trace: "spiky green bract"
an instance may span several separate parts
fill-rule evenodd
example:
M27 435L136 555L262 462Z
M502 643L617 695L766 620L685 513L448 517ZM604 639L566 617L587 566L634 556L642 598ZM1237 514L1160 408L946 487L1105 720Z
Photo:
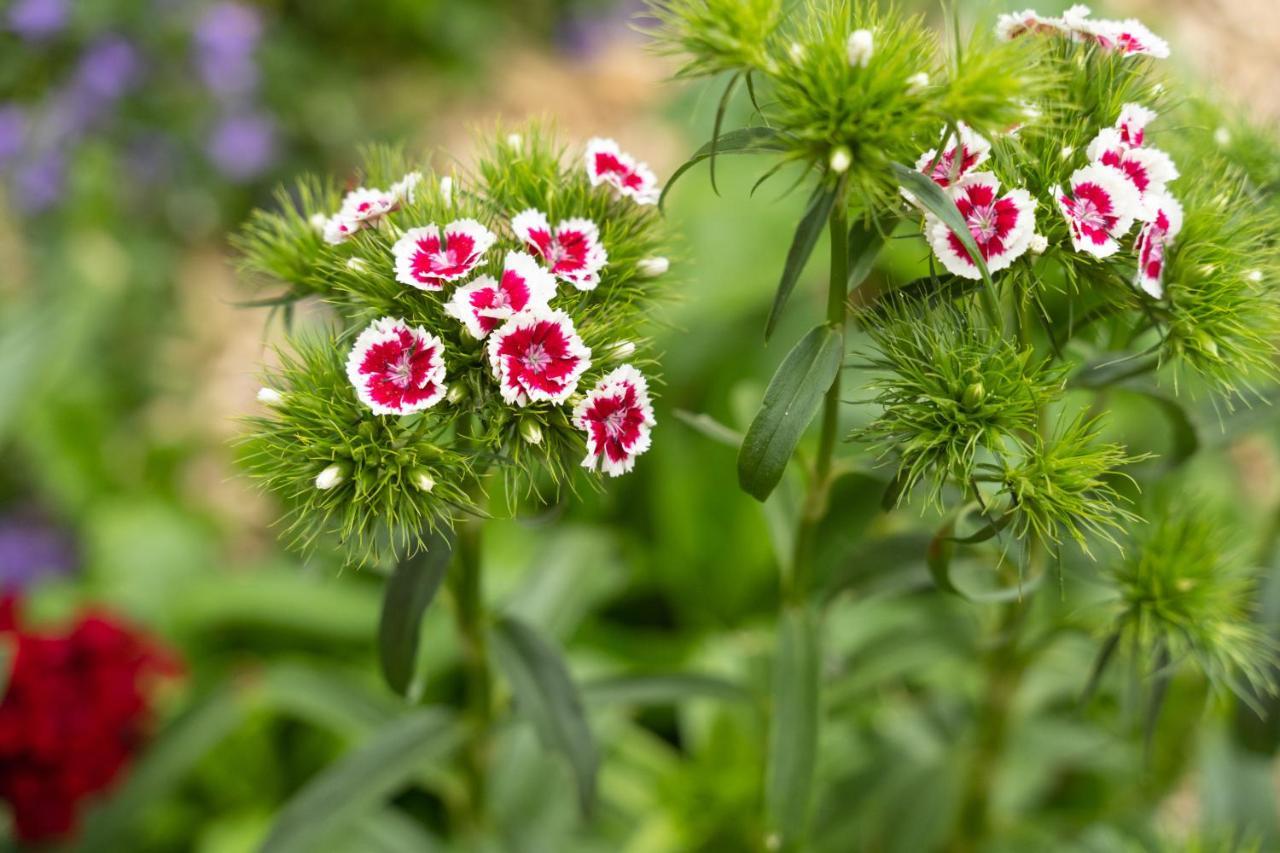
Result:
M1006 459L1007 465L998 473L1003 493L1008 496L1015 539L1035 536L1035 541L1059 544L1070 538L1088 553L1090 536L1116 545L1115 533L1126 523L1139 520L1125 505L1127 499L1116 490L1114 482L1121 468L1136 461L1119 445L1098 440L1098 420L1080 415L1062 425L1049 437L1034 436L1029 443L1029 451L1016 460Z
M1121 649L1131 644L1147 662L1163 660L1195 666L1215 686L1240 693L1248 687L1259 693L1275 691L1270 671L1276 649L1251 616L1254 584L1240 545L1238 531L1201 501L1165 499L1152 509L1150 523L1140 527L1124 558L1113 566L1107 576L1116 593L1119 612L1115 628L1121 633Z
M947 59L948 67L939 91L938 111L950 121L962 121L988 138L995 138L1027 123L1031 105L1057 102L1062 88L1062 72L1045 59L1045 46L1041 40L1023 39L1006 42L998 41L989 27L981 27L973 32L963 46L955 49Z
M657 46L664 53L681 56L685 59L677 74L683 77L709 76L726 71L762 70L771 63L765 46L776 29L782 12L782 0L650 0L649 9L660 25L654 32Z
M904 495L920 482L925 482L927 503L938 505L943 486L950 482L968 490L972 482L975 466L984 452L1000 458L1009 453L1020 459L1035 449L1040 409L1062 394L1064 371L961 312L947 306L926 310L895 303L861 317L875 350L867 355L872 368L881 374L869 382L883 411L873 423L853 435L855 439L868 442L882 458L895 456Z
M376 417L357 400L345 374L344 361L348 345L331 336L314 336L295 340L291 352L281 351L281 367L266 377L267 386L281 393L281 402L266 407L264 414L246 419L248 430L240 443L241 461L263 487L280 497L285 506L284 535L294 546L309 550L322 542L335 541L348 561L359 565L417 551L431 530L451 527L459 512L475 511L470 494L477 473L472 458L453 449L456 437L450 413L435 409L405 418ZM340 482L329 488L317 488L317 477L333 464L339 466Z
M1277 248L1280 220L1274 209L1249 192L1244 176L1219 159L1207 159L1200 165L1210 174L1225 176L1212 181L1187 181L1180 191L1186 215L1183 228L1167 257L1165 288L1168 299L1167 332L1163 340L1162 357L1182 373L1190 372L1206 380L1214 388L1237 394L1249 389L1254 381L1275 377L1275 342L1280 334L1280 293L1275 286L1280 280L1280 252Z
M289 285L288 298L316 295L333 309L334 338L322 344L308 342L270 387L285 390L287 403L250 422L247 460L251 471L286 501L293 540L311 547L323 532L342 536L350 561L360 563L413 549L432 527L450 526L480 492L483 475L489 471L502 478L509 511L529 495L551 500L579 474L586 451L583 433L570 422L573 405L604 375L625 362L646 372L651 393L661 381L653 373L645 332L670 275L644 275L645 259L670 257L666 227L655 208L617 197L607 186L591 187L582 150L566 150L544 129L535 125L496 133L498 141L482 151L474 169L438 175L389 148L367 151L359 174L362 185L387 190L415 170L423 174L412 195L376 224L335 245L325 242L310 220L312 213L334 214L342 199L308 181L281 213L256 215L239 240L247 266L279 277ZM503 401L487 354L487 340L475 340L460 321L443 310L456 289L485 274L500 279L508 252L529 250L513 233L510 219L530 207L544 211L552 225L572 217L593 220L609 259L595 288L586 292L560 281L550 307L567 312L592 356L575 395L561 406L533 402L523 407ZM399 318L442 339L449 396L416 417L375 416L362 406L342 369L356 335L382 316ZM434 223L440 228L460 219L476 219L498 238L467 278L432 292L397 282L393 247L405 230ZM333 489L316 489L314 480L326 460L348 461L356 468L352 477ZM429 495L414 491L404 474L415 465L426 465L435 484ZM429 450L436 462L422 462Z

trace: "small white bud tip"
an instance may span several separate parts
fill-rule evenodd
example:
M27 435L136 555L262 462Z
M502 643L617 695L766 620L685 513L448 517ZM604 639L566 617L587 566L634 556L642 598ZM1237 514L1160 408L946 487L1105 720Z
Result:
M646 258L639 261L637 267L641 275L646 278L652 278L660 276L666 273L669 269L669 261L666 257L657 256Z
M616 343L609 348L609 357L620 362L629 358L636 352L636 345L631 341L625 340Z
M874 52L874 42L872 30L860 29L851 33L847 42L847 52L850 65L857 68L866 68Z
M284 403L284 397L280 392L272 388L266 387L261 387L257 394L257 401L262 404L270 406L278 406Z
M1038 233L1033 235L1030 242L1029 248L1032 253L1036 255L1041 255L1048 249L1048 239L1043 235Z
M531 445L540 445L543 437L541 428L537 423L531 420L526 420L521 423L520 430L520 434L524 441Z
M467 391L464 385L458 384L454 384L449 387L446 396L446 400L451 404L455 405L463 401L467 396Z
M788 53L792 61L798 63L802 61L806 55L805 48L799 43L794 41L789 44Z
M927 72L919 72L908 77L906 81L907 87L908 94L918 94L928 87L930 82Z
M339 463L334 463L322 470L317 476L315 480L315 485L318 490L329 490L339 485L345 478L345 466Z
M1252 270L1247 275L1247 280L1253 283L1260 283L1263 279L1263 273L1259 270Z
M329 222L329 217L322 213L315 213L308 220L313 229L320 233L324 232Z
M440 193L444 204L447 206L452 206L452 200L453 180L451 176L445 176L440 179Z
M413 473L412 478L413 485L420 490L424 492L431 492L435 486L435 481L427 471L420 469Z
M1064 160L1069 159L1074 153L1074 146L1064 146L1061 152L1061 158Z
M517 152L521 151L523 141L521 134L513 133L508 135L506 139L507 145L512 148Z
M829 157L829 165L832 171L838 174L842 174L848 170L852 162L852 155L850 150L847 146L841 145L832 150Z
M1220 127L1215 130L1214 139L1217 144L1222 147L1228 146L1231 142L1232 138L1231 134L1226 127Z
M358 272L362 272L367 269L367 265L363 259L358 257L352 257L347 260L345 265L350 270Z

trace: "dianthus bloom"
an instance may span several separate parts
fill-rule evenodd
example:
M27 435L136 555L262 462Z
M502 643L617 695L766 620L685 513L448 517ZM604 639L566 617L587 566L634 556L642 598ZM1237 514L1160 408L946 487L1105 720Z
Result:
M1173 243L1182 226L1183 220L1183 209L1178 201L1165 192L1151 200L1152 216L1139 231L1134 248L1138 261L1135 283L1151 296L1159 300L1163 295L1163 279L1166 251Z
M1122 106L1116 127L1120 134L1121 143L1132 146L1143 146L1145 138L1145 127L1157 117L1154 111L1142 105L1134 103L1127 103Z
M0 796L10 804L18 838L28 842L51 842L73 832L81 802L112 785L143 741L150 718L149 689L158 676L177 674L179 666L175 659L124 624L102 615L87 614L66 634L36 634L18 626L16 601L9 598L0 601L0 640L13 647L12 667L0 709Z
M504 401L522 406L532 402L563 403L576 389L579 378L590 366L591 351L579 337L569 316L564 311L544 309L525 311L514 316L489 337L488 352L491 368L500 385L500 392Z
M496 240L495 235L479 222L469 219L461 219L444 226L443 236L435 223L408 230L393 246L397 281L423 290L441 290L446 282L455 281L468 275L481 261L484 255Z
M420 327L411 327L400 318L383 317L365 329L356 340L347 361L347 374L360 400L377 415L402 415L424 410L438 403L445 395L445 378L444 347L439 338Z
M586 166L591 186L609 185L619 194L630 198L642 205L654 204L659 200L660 190L656 177L648 166L622 151L613 139L593 138L588 143L586 153Z
M607 264L607 253L601 244L596 224L589 219L577 218L562 221L552 230L545 213L531 208L516 215L511 222L512 229L518 238L543 260L552 274L581 291L593 290L600 281L599 271Z
M552 275L540 267L532 256L523 252L509 252L506 256L502 275L498 280L486 275L456 290L444 309L446 313L462 322L471 335L478 339L483 338L512 316L527 309L545 309L555 294L556 284Z
M950 192L990 272L1002 271L1028 250L1035 232L1035 202L1025 190L1017 189L1001 195L999 182L992 173L979 173L966 176ZM943 222L930 214L926 218L926 235L935 253L950 272L964 278L979 279L981 273L958 236Z
M1029 33L1047 33L1064 32L1064 27L1062 19L1038 15L1034 10L1029 9L1018 12L1002 14L997 18L996 31L997 37L1005 42Z
M1055 187L1054 195L1067 222L1074 247L1100 258L1109 257L1119 249L1118 239L1128 232L1141 211L1140 196L1133 184L1120 170L1108 165L1094 163L1075 171L1071 177L1069 194Z
M398 197L392 193L377 189L359 188L347 193L339 211L326 222L324 229L324 236L327 241L334 244L342 242L364 227L371 227L377 225L381 218L394 210L398 204Z
M991 143L960 121L957 125L959 135L953 134L945 138L943 153L939 156L936 149L931 149L922 154L916 164L917 170L926 173L942 188L947 188L987 161L990 155Z
M1115 128L1103 128L1086 150L1090 160L1118 169L1127 177L1139 194L1140 203L1147 209L1146 199L1148 195L1158 195L1164 191L1166 184L1179 176L1178 170L1169 156L1158 148L1142 147L1124 143L1122 131Z
M587 453L582 466L594 471L598 468L615 477L632 470L636 458L650 447L650 431L655 423L645 377L632 365L622 365L603 377L574 408L573 424L586 432Z
M1001 39L1007 41L1028 33L1045 34L1060 34L1077 41L1094 43L1103 49L1127 55L1149 55L1155 58L1167 58L1170 52L1168 44L1150 31L1145 25L1134 19L1119 21L1090 18L1091 10L1085 5L1071 6L1061 17L1047 17L1030 10L999 16L996 27L996 34Z

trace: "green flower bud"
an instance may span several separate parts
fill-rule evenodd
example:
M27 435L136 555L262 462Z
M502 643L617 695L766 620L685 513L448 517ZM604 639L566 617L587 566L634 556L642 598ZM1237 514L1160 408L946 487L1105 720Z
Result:
M520 434L524 441L535 446L541 444L543 437L541 427L536 421L529 419L521 420L520 429Z
M409 477L411 483L417 488L424 492L430 492L434 489L436 484L434 479L426 468L417 467L411 471Z
M968 385L963 394L962 401L965 407L971 409L975 408L982 403L985 398L985 389L983 383L979 381Z

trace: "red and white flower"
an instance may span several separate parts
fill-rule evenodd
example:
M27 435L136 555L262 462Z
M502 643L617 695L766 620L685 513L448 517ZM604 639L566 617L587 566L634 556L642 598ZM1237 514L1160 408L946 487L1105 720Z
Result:
M347 193L338 212L325 224L324 235L326 241L334 244L342 242L362 228L376 226L384 216L397 208L400 200L393 193L374 188L365 188L361 187Z
M1002 15L997 20L996 33L1000 39L1007 41L1029 33L1042 34L1062 34L1076 41L1094 42L1104 49L1120 52L1126 55L1148 55L1158 58L1168 58L1170 46L1139 21L1131 19L1121 21L1092 19L1089 7L1085 5L1071 6L1060 18L1042 16L1031 10Z
M1132 182L1117 168L1099 163L1093 163L1074 172L1070 181L1069 193L1064 193L1061 188L1055 188L1054 195L1067 222L1074 247L1100 258L1108 257L1119 249L1118 239L1127 233L1141 212L1141 199L1138 191Z
M1177 200L1165 192L1152 199L1153 216L1143 225L1136 239L1134 249L1138 259L1138 266L1135 283L1151 296L1159 300L1163 295L1163 280L1166 250L1171 246L1183 224L1183 209Z
M1090 160L1118 169L1128 178L1138 192L1144 211L1148 209L1147 196L1162 193L1166 184L1179 176L1179 172L1168 154L1156 148L1131 146L1122 141L1123 131L1113 128L1104 128L1090 144L1086 152Z
M484 254L496 240L496 236L476 220L462 219L445 226L442 237L440 230L434 223L407 231L396 243L393 248L397 281L424 290L441 290L446 282L455 281L468 275L481 261Z
M473 337L482 339L512 316L527 309L544 309L555 295L556 285L554 277L540 266L532 256L523 252L508 252L501 277L497 280L488 275L482 276L467 285L457 288L444 308L445 313L460 320Z
M438 403L446 395L445 378L444 347L439 338L420 327L412 327L400 318L385 317L374 322L358 336L347 361L347 374L360 400L377 415L402 415L424 410Z
M1143 145L1145 137L1145 128L1158 115L1152 110L1137 103L1127 103L1122 106L1119 117L1115 125L1120 134L1121 142L1127 145L1138 147Z
M565 220L552 229L545 214L536 209L530 208L516 215L511 222L512 228L517 237L527 245L530 251L542 258L553 275L580 290L587 291L594 289L599 283L599 272L607 263L607 254L599 239L598 229L594 222L581 218Z
M922 154L916 164L917 170L928 174L937 184L946 189L987 161L990 155L991 143L964 123L960 121L957 125L958 134L953 134L945 139L943 153L939 156L936 149L931 149ZM944 129L943 136L948 132Z
M1009 41L1029 33L1039 34L1064 32L1064 27L1062 19L1043 16L1029 9L1023 11L999 15L997 20L996 29L996 36L1003 41Z
M587 143L586 166L591 185L607 184L621 195L630 197L642 205L654 204L659 200L660 190L656 177L646 164L621 151L613 139L593 138Z
M655 423L645 377L632 365L622 365L603 377L573 409L573 424L586 433L587 454L581 465L593 471L599 469L615 477L632 470L637 457L650 448L650 432Z
M1170 49L1168 43L1150 31L1146 26L1136 19L1128 19L1123 21L1103 20L1094 21L1088 31L1101 47L1117 51L1125 55L1147 55L1161 59L1170 57Z
M589 368L591 352L578 335L569 316L564 311L543 308L524 311L514 316L488 337L488 352L491 368L499 383L501 396L506 402L524 406L531 402L563 403L576 390L579 378Z
M964 177L950 192L991 273L1005 269L1029 249L1035 230L1035 202L1025 190L1017 189L1000 196L999 180L991 173L977 173ZM934 252L951 273L965 278L978 279L981 273L956 233L930 213L926 218L925 234Z

